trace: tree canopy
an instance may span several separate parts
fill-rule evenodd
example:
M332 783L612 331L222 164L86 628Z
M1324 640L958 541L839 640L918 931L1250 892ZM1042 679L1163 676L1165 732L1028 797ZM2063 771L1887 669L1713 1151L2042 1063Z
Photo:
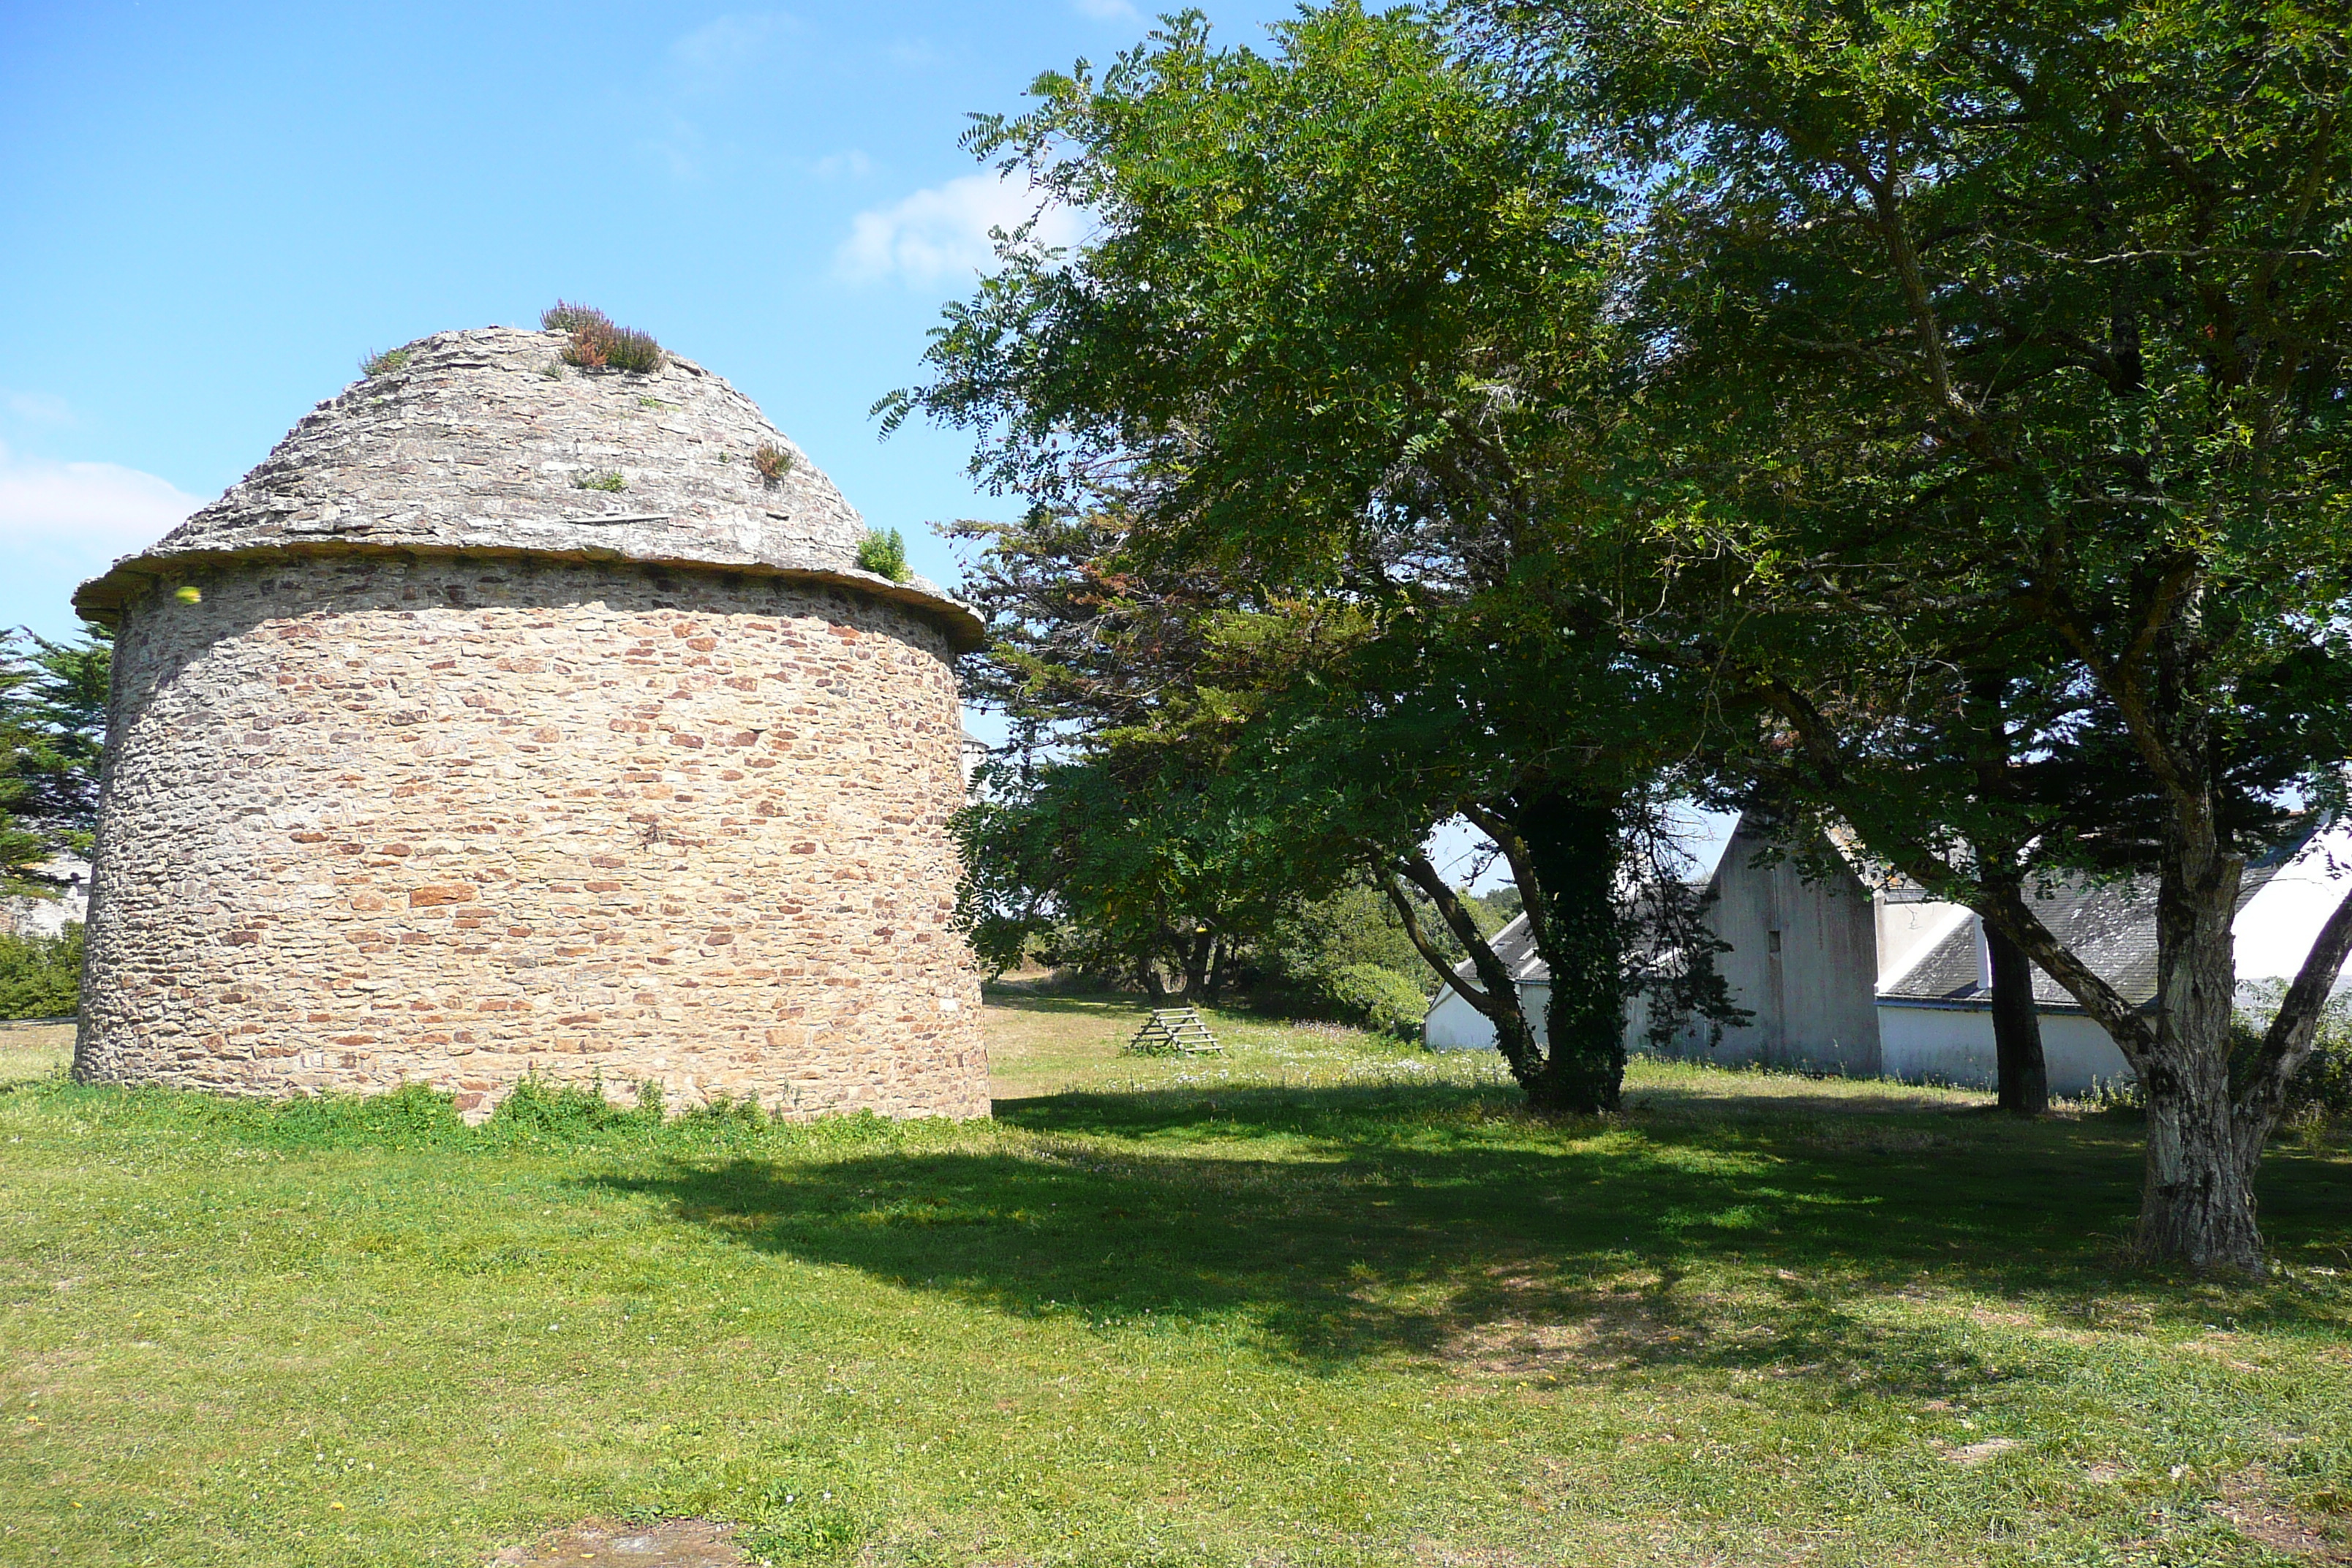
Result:
M1009 236L1001 269L938 331L928 384L886 403L972 430L978 475L1035 505L1024 528L1066 608L997 643L1011 682L1096 704L1065 739L1191 746L1227 780L1265 773L1293 816L1271 843L1331 862L1350 831L1392 889L1421 879L1419 834L1460 811L1509 853L1554 984L1547 1041L1512 1009L1510 977L1458 926L1503 1049L1540 1104L1612 1105L1633 951L1624 921L1628 837L1663 791L1690 788L1834 826L1880 870L1965 903L2074 995L2126 1054L2151 1105L2143 1247L2150 1257L2259 1268L2251 1175L2352 938L2352 901L2329 925L2257 1051L2231 1060L2231 927L2245 866L2338 809L2352 739L2352 542L2346 479L2352 148L2343 7L2159 0L1785 7L1761 0L1464 0L1436 15L1325 5L1275 30L1275 54L1216 48L1189 12L1108 68L1043 76L1029 114L979 121L971 145L1096 219L1096 237L1067 257ZM2159 905L2159 996L2143 1012L2042 925L2027 893L2037 877L2147 875ZM1658 968L1696 976L1703 947L1681 942Z
M2338 806L2352 729L2352 543L2346 471L2352 214L2352 41L2341 6L2132 3L1786 7L1602 0L1559 7L1478 6L1480 42L1516 65L1521 90L1573 123L1616 168L1633 250L1628 315L1644 346L1642 508L1684 542L1693 617L1672 657L1699 657L1765 703L1757 766L1848 824L1887 866L1981 910L2108 1029L2148 1092L2152 1119L2142 1245L2151 1256L2259 1267L2251 1173L2352 936L2352 906L2329 927L2258 1053L2231 1068L2232 926L2244 865ZM2158 881L2160 995L2146 1016L2043 927L2025 893L2015 854L2085 871L2145 869Z
M91 627L74 644L56 643L24 631L0 639L0 895L53 897L59 884L42 866L62 856L87 858L91 851L96 825L100 766L103 752L110 647L103 629Z
M1503 75L1461 60L1426 17L1334 5L1278 27L1279 56L1213 48L1202 18L1188 13L1106 69L1041 77L1030 114L980 122L971 144L1100 222L1099 238L1066 257L1011 237L1001 270L934 335L930 382L885 403L886 424L919 411L976 434L975 473L1034 503L1021 525L990 530L976 591L999 627L979 688L1100 748L1178 744L1235 789L1248 779L1293 878L1317 891L1369 874L1408 921L1436 910L1429 962L1461 942L1478 975L1455 984L1496 1022L1505 1055L1538 1104L1591 1110L1616 1102L1628 982L1687 973L1628 936L1628 910L1675 907L1624 898L1627 856L1691 739L1679 671L1625 658L1616 629L1648 541L1599 489L1596 468L1622 365L1605 303L1609 232L1597 187L1562 139L1511 112ZM1538 945L1557 976L1547 1030L1525 1017L1517 984L1419 849L1432 826L1460 813L1479 824L1509 857Z

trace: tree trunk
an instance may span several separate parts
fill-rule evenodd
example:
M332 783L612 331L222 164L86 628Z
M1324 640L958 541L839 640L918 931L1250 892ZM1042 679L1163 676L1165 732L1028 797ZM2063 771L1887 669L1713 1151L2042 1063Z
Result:
M1554 789L1521 803L1515 822L1547 904L1544 953L1551 977L1545 1053L1540 1071L1525 1084L1533 1108L1549 1113L1590 1114L1619 1108L1625 1061L1622 929L1616 900L1622 849L1620 801Z
M2045 1113L2048 1107L2047 1075L2033 992L2034 972L2030 957L2012 937L1980 921L1990 972L1990 1005L1996 1048L1998 1102L2002 1110L2032 1119ZM2014 796L2013 742L2006 710L2008 679L2002 670L1982 670L1971 674L1967 697L1976 753L1975 769L1980 801L1989 807L2005 805ZM2022 878L2017 844L1990 834L1971 845L1979 875L2002 893L2022 897Z
M2243 858L2221 850L2211 831L2193 823L2168 825L2158 891L2158 1005L2154 1040L2138 1069L2147 1105L2145 1181L2137 1250L2144 1261L2261 1273L2264 1260L2252 1189L2252 1162L2242 1157L2232 1102L2229 1055L2235 984L2232 927Z
M1204 927L1198 927L1192 934L1183 965L1184 996L1188 1003L1199 1004L1207 991L1208 973L1214 942L1213 934Z
M2047 1075L2033 987L2035 972L2027 952L2011 939L1988 924L1983 928L1991 973L1991 1012L1996 1047L1999 1108L2024 1118L2039 1117L2048 1110Z
M1540 1074L1541 1061L1523 1003L1524 993L1452 889L1436 871L1425 855L1417 852L1392 864L1424 894L1468 953L1476 982L1464 981L1424 930L1411 898L1385 866L1379 870L1379 885L1391 903L1410 940L1436 973L1494 1025L1498 1049L1517 1081L1525 1086Z

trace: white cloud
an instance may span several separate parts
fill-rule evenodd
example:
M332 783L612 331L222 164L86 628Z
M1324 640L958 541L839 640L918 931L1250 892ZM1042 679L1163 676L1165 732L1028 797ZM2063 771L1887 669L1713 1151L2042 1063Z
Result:
M667 52L672 74L680 87L693 93L715 93L731 87L750 69L769 64L783 37L797 28L796 19L781 13L721 16L675 40Z
M870 281L896 275L911 286L926 286L955 274L987 270L996 263L990 229L1011 230L1036 216L1035 240L1051 247L1074 245L1084 234L1081 216L1065 207L1045 205L1041 194L1024 183L983 173L966 175L913 194L891 205L857 214L849 235L835 254L835 274L854 281Z
M17 456L0 443L0 549L82 557L101 567L115 557L154 542L202 502L156 476L110 463L55 461Z
M152 543L202 503L155 475L110 463L58 461L19 456L0 443L0 626L28 626L44 636L68 637L76 626L68 604L76 584L102 573L113 560Z
M708 162L711 154L709 142L696 123L673 115L665 134L640 144L665 163L672 178L683 184L700 184L706 177Z
M1139 13L1129 0L1073 0L1073 8L1081 15L1093 19L1132 21L1140 20Z
M861 150L853 148L827 155L818 160L811 168L816 178L829 181L839 178L863 179L872 172L872 160Z
M0 408L7 416L25 423L52 425L68 425L74 422L71 408L64 400L52 395L0 389Z

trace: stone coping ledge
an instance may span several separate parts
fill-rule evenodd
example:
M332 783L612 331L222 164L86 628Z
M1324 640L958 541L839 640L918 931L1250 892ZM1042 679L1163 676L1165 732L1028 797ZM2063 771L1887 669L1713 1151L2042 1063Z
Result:
M561 563L627 564L705 574L733 574L846 589L912 610L940 626L956 653L973 652L985 644L984 625L973 611L920 576L903 584L861 568L788 564L761 561L732 562L615 549L515 545L437 545L418 542L373 542L344 536L218 550L152 550L117 562L105 574L80 584L71 599L76 612L99 624L114 627L127 601L139 590L189 571L253 563L369 556L399 559L532 560Z

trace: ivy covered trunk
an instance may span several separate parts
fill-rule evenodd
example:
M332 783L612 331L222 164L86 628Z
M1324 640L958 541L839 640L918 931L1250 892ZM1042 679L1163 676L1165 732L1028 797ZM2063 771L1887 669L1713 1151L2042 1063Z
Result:
M1998 1102L2002 1110L2023 1117L2038 1117L2048 1111L2048 1080L2034 991L2034 969L2023 947L1989 924L1984 931L1991 976L1991 1014L1996 1047Z
M1516 825L1541 892L1545 919L1537 937L1551 974L1545 1052L1533 1073L1520 1076L1533 1109L1551 1114L1588 1114L1619 1108L1625 1064L1622 926L1618 903L1622 854L1622 802L1613 797L1551 790L1523 803Z

